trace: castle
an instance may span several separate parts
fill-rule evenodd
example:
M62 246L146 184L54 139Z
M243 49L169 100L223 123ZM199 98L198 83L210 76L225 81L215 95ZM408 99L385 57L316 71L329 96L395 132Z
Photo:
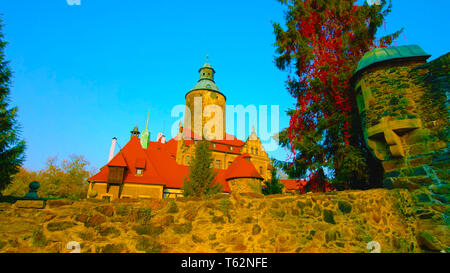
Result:
M225 192L261 192L261 188L264 182L271 179L271 167L270 160L254 129L245 142L225 132L225 108L226 96L219 91L214 79L215 71L207 61L199 70L199 79L195 86L185 95L186 102L184 126L180 125L178 135L166 142L165 137L160 133L155 141L150 140L148 128L148 116L145 129L140 133L136 126L131 132L131 137L127 144L114 156L110 156L109 162L96 174L88 179L89 185L88 196L101 199L134 198L167 198L182 196L182 187L184 179L189 174L189 162L193 158L197 141L202 138L203 128L209 128L206 132L214 160L213 167L217 174L214 182L221 184ZM293 189L299 184L286 179L287 190ZM222 116L215 117L216 113L222 113ZM206 114L198 116L199 111ZM212 123L214 118L220 122ZM211 109L218 110L211 113Z

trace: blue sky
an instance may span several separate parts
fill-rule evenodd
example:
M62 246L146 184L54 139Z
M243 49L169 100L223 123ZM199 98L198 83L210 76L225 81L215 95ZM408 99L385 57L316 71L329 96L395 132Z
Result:
M209 56L209 61L216 71L216 83L227 98L227 105L280 105L280 129L288 126L289 118L283 113L295 103L284 87L286 74L278 70L273 63L275 53L273 32L271 22L283 22L283 6L274 0L228 1L155 1L81 0L81 6L69 6L66 0L0 0L0 10L5 24L4 33L9 44L6 51L14 76L11 91L11 105L19 107L19 121L22 127L22 136L27 142L25 167L35 170L43 168L47 157L54 156L64 160L71 154L84 155L96 169L102 167L107 160L112 137L117 137L122 148L129 139L129 131L137 124L142 131L149 108L150 112L149 130L153 141L160 130L168 137L174 120L170 114L175 105L184 104L184 96L198 80L198 70ZM386 30L380 28L380 36L405 27L404 35L397 40L397 45L417 44L432 55L431 60L448 52L448 19L449 1L393 0L393 12L387 17ZM285 159L286 153L281 149L268 154L279 159Z

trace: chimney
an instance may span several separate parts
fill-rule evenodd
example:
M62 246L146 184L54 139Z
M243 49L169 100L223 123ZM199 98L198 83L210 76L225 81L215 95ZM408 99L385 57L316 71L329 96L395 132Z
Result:
M110 150L108 162L111 161L114 156L115 147L117 140L117 139L115 136L112 140L112 142Z
M159 132L157 138L157 142L164 143L166 143L166 141L165 137L162 132Z

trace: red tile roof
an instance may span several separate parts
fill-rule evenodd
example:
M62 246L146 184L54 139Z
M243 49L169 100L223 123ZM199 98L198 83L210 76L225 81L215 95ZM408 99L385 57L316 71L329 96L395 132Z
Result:
M257 178L263 180L259 173L254 166L250 161L250 155L248 154L245 154L238 156L227 169L227 173L225 177L226 180L237 178Z
M110 161L109 161L107 165L110 166L126 167L127 165L127 164L124 158L121 154L118 154L118 156L112 157L114 158Z
M280 182L284 184L286 190L288 191L297 190L301 190L307 183L307 181L305 180L300 180L284 179L280 179Z
M118 166L127 167L124 176L124 183L138 183L163 185L169 188L181 188L184 182L184 178L188 176L189 171L189 167L177 164L175 158L169 150L173 148L170 143L150 142L147 149L143 149L138 138L134 135L130 140L114 158L110 162L129 163L124 166L123 164ZM96 174L88 179L88 181L106 182L108 177L108 170L107 166L117 166L108 164ZM230 191L228 184L224 178L226 174L227 170L216 170L218 173L216 177L216 182L222 184L226 192ZM142 175L136 177L136 167L144 165L145 169ZM176 154L176 145L175 152Z

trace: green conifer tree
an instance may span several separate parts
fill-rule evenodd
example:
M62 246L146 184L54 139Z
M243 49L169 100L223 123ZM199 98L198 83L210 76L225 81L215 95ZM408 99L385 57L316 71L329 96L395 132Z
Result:
M187 178L185 178L184 183L182 188L184 196L193 196L198 197L209 196L213 194L218 193L222 191L222 186L213 182L217 174L213 169L213 161L212 152L209 146L209 142L205 141L200 141L197 145L195 149L195 157L191 160L190 167L190 172Z
M271 170L271 180L265 183L265 187L263 188L262 192L264 195L275 194L281 194L283 191L284 186L280 181L277 170L277 168L273 167Z
M0 194L3 189L12 182L12 176L17 173L24 160L25 141L18 139L19 128L16 119L18 108L9 106L9 98L11 79L11 72L8 66L8 62L5 57L5 48L6 44L2 30L3 30L3 22L0 17Z

